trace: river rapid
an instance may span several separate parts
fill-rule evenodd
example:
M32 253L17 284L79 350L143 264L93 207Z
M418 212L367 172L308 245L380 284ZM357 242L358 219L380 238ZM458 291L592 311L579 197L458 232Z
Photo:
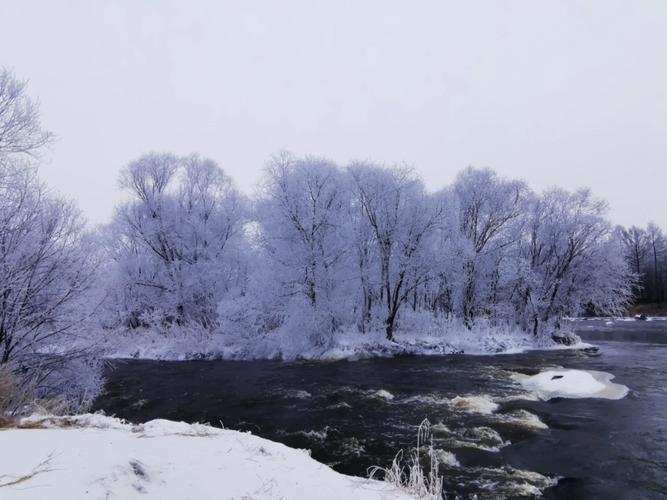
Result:
M208 423L246 431L299 448L310 449L314 458L343 473L364 476L373 465L389 466L397 451L414 449L418 425L426 417L431 423L433 440L448 498L529 498L541 494L550 499L626 499L667 498L667 322L590 320L577 322L577 331L586 340L597 345L598 349L527 352L520 354L488 356L415 356L347 362L205 361L172 362L135 360L115 361L108 371L105 391L97 400L94 408L136 423L158 418ZM558 367L605 372L615 376L613 382L627 386L630 392L622 399L568 398L538 399L517 382L518 374L532 375Z

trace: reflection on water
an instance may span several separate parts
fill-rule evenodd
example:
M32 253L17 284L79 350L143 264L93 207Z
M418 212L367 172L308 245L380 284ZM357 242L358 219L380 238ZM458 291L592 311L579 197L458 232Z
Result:
M364 476L371 465L388 466L399 449L409 450L414 444L418 424L427 417L431 422L448 493L468 498L475 493L481 498L517 498L535 495L542 489L546 498L660 498L667 489L667 400L665 392L667 345L625 340L602 341L598 352L557 351L488 357L459 356L380 359L351 362L304 363L199 361L195 362L120 361L110 373L106 392L96 403L97 408L133 421L143 421L157 417L209 423L252 432L290 446L311 449L313 457L345 473ZM556 366L613 373L615 382L628 386L631 391L625 399L555 399L540 402L511 378L513 373L533 374ZM636 335L645 324L625 323L618 327L619 335ZM586 339L602 332L591 321L580 332ZM660 335L655 327L650 335ZM600 322L603 328L615 328Z

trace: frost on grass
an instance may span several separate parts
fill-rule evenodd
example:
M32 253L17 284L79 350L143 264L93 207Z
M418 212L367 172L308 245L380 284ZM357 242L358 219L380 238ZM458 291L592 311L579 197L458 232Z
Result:
M426 500L440 500L444 498L443 478L440 473L439 468L440 464L452 466L458 466L458 462L452 453L437 450L434 446L430 422L425 418L418 427L416 448L410 454L407 465L403 463L404 456L402 450L397 454L389 468L384 468L377 466L372 467L369 471L371 479L383 473L385 483L389 483L416 498Z
M389 483L342 475L310 458L309 454L250 434L210 427L205 425L159 420L133 425L111 417L90 414L70 417L51 417L37 416L20 420L18 426L0 431L0 497L4 500L25 500L37 498L77 499L100 498L121 500L139 497L160 500L180 500L184 498L203 498L308 499L312 498L365 500L394 498L407 500L411 496Z

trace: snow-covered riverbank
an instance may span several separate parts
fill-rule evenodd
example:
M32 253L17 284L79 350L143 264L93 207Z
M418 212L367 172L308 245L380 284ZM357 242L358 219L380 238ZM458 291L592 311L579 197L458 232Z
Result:
M74 500L82 498L93 499L121 500L138 497L165 500L194 500L243 498L264 499L282 498L297 499L407 499L411 497L387 483L343 475L312 459L306 450L298 450L249 434L202 425L162 420L155 420L139 425L131 425L110 417L89 414L80 416L49 418L33 417L22 422L27 428L0 429L0 497L4 500L45 498Z
M403 355L434 355L457 354L485 355L518 353L532 350L592 347L573 335L568 336L569 345L559 344L549 337L538 337L508 328L477 327L471 330L458 326L425 332L415 329L407 329L396 334L394 341L387 340L383 332L377 331L362 334L357 331L340 333L324 342L316 343L305 337L301 339L273 334L243 338L227 336L220 334L203 334L199 332L173 330L166 334L154 330L120 331L101 336L104 340L102 347L105 357L166 360L215 359L244 360L263 359L298 360L352 360L376 357L391 357Z

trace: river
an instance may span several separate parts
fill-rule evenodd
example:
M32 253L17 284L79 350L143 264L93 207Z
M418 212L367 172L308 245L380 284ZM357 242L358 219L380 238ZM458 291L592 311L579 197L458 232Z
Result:
M519 354L488 356L419 356L339 362L211 361L171 362L132 360L114 362L108 371L105 391L97 400L94 408L136 422L159 418L208 423L246 431L295 447L310 449L314 458L344 473L365 476L372 465L389 466L398 450L414 448L418 424L427 417L432 425L433 445L438 449L448 498L526 498L542 489L545 499L632 499L667 498L667 322L589 320L576 324L581 337L597 345L599 349L531 352ZM628 386L631 392L622 400L554 398L548 401L527 401L524 389L513 380L513 373L534 374L554 366L607 372L616 376L614 382Z

